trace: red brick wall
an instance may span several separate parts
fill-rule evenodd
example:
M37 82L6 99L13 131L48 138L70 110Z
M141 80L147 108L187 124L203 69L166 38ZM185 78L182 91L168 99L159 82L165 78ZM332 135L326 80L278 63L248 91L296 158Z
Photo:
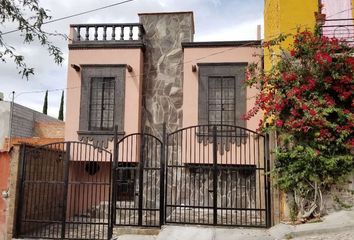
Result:
M34 127L34 135L35 137L46 138L64 138L64 129L65 125L64 122L35 122Z
M23 143L34 146L39 146L57 142L63 142L64 140L64 138L44 138L34 137L32 138L12 138L11 140L11 144L12 146L16 144L21 144ZM6 139L5 142L5 149L8 149L8 145L9 139Z

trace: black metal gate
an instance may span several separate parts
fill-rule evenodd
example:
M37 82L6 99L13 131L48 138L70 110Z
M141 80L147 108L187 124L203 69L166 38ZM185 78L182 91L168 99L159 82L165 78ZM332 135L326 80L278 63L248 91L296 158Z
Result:
M16 231L17 237L26 238L71 239L110 239L111 235L110 227L111 180L112 154L106 150L95 147L89 144L78 142L60 142L35 148L23 147L22 152L20 188L19 192Z
M161 226L163 222L163 208L164 170L164 150L162 141L153 135L147 134L137 133L123 137L116 145L114 168L114 180L113 189L114 189L112 222L116 225L133 226L143 226L152 227Z
M111 239L114 225L158 227L165 223L260 227L270 227L270 184L268 175L269 167L268 137L241 127L222 125L201 125L185 128L166 135L165 127L162 140L150 134L136 133L125 136L118 142L116 135L114 139L114 158L111 152L82 142L67 142L55 143L35 148L31 147L22 147L22 153L16 229L16 237L58 239Z
M269 170L268 147L268 138L253 131L240 127L221 125L200 125L182 129L167 135L166 147L167 151L166 172L165 218L166 223L235 226L270 227L270 189L269 178L266 174Z

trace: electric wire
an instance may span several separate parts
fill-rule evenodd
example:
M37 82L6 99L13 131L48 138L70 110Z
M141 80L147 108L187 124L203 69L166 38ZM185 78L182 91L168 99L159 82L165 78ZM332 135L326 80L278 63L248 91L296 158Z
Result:
M51 23L60 21L71 18L83 15L101 10L124 4L130 2L135 1L133 0L127 0L112 4L97 8L74 14L47 21L42 24L43 25ZM19 31L22 31L19 29L13 29L15 30L8 31L0 34L1 35L5 35Z

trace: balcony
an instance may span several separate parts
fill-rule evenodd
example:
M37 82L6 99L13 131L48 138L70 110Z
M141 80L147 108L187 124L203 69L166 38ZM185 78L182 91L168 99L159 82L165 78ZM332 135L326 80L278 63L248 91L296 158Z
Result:
M123 24L76 24L70 25L71 38L70 40L69 49L86 48L127 48L144 47L143 43L144 37L145 32L142 24L138 23L127 23Z
M354 46L354 20L353 18L350 18L346 19L326 19L324 22L323 26L321 27L323 36L329 37L330 38L335 37L341 41L345 41L349 43L349 45Z

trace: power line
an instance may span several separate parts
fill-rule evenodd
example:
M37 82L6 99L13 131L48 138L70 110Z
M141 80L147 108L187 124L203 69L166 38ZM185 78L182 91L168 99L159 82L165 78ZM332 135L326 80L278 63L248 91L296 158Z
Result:
M110 8L115 6L124 4L130 2L135 1L133 0L125 0L120 2L108 5L101 7L86 11L74 14L59 18L47 21L43 23L43 25L63 20L90 13L105 9ZM17 29L16 30L12 30L7 32L2 33L1 35L4 35L19 31L21 30Z
M232 47L216 52L211 53L207 55L197 58L185 61L181 63L172 64L171 67L178 67L179 65L183 65L187 63L189 63L207 58L211 56L217 55L226 52L235 50L242 47L246 47L255 45L256 40ZM41 90L24 92L20 92L16 97L23 94L34 93L42 93L47 91L50 92L68 90L80 88L82 86L75 86L77 87L51 89L49 90ZM151 70L147 73L143 73L136 75L130 76L126 76L126 78L144 77L147 74L149 74L157 71L157 69L155 70ZM106 8L120 4L132 1L135 1L133 0L128 0L126 1L110 5L96 9L97 10L103 9ZM272 38L280 35L281 34L288 34L290 33L281 32L281 33L268 36L268 38ZM289 29L290 30L294 30L307 26L302 25L304 26L299 25L299 26ZM52 21L58 21L67 18L75 16L73 15L70 16L54 20ZM79 14L80 15L90 12L94 11L96 10L92 10ZM342 12L347 11L352 9L348 9L343 11ZM181 70L182 74L185 70ZM340 13L340 12L336 13L336 14Z
M82 86L78 86L74 87L60 88L45 90L37 90L31 91L19 92L16 96L15 94L15 98L19 97L19 96L24 94L39 93L43 93L47 91L50 92L61 91L75 89L79 88Z
M339 14L342 13L353 10L354 8L353 6L352 8L351 8L337 12L327 17L329 18Z
M225 52L232 51L239 48L244 47L252 46L255 44L256 40L255 41L251 41L237 46L228 48L220 51L211 53L207 55L197 58L188 60L180 63L175 64L171 64L170 67L176 67L180 65L182 65L193 62L194 61L201 60L207 58L211 56L217 55ZM47 91L50 92L60 91L81 88L81 86L76 86L74 87L60 88L45 90L38 90L22 92L18 93L16 97L17 97L23 94L38 93L43 93ZM150 70L149 72L131 76L126 76L126 78L144 77L145 76L148 74L150 74L157 71L157 69L155 70ZM181 73L185 72L182 69Z

